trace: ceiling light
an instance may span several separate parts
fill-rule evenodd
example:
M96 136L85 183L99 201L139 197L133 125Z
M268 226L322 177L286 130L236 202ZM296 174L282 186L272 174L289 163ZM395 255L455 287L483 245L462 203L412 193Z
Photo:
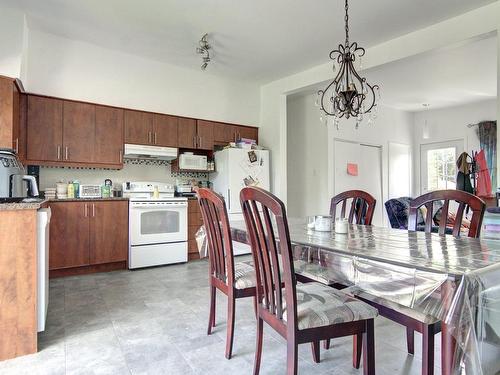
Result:
M339 44L338 48L330 52L330 59L333 60L333 70L338 72L333 81L323 90L318 90L318 98L316 102L321 111L320 121L327 123L327 116L333 116L335 125L338 130L340 117L348 119L351 117L356 117L356 128L358 128L365 114L370 114L368 121L369 125L377 117L378 111L376 100L380 98L379 85L369 85L365 77L361 77L354 67L357 58L360 60L365 53L365 49L358 46L357 42L350 43L349 38L349 27L348 0L345 0L345 31L346 37L344 45Z
M211 60L210 58L210 54L209 50L212 48L208 41L208 33L205 33L199 41L199 47L196 48L196 53L202 55L202 62L201 69L205 71L208 65L208 64Z

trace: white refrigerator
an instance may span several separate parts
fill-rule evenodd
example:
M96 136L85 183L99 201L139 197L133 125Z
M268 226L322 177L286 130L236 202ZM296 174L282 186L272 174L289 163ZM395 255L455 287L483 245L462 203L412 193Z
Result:
M210 174L210 179L213 190L224 197L230 220L243 220L242 209L240 203L240 192L243 187L253 185L268 190L270 189L270 159L268 150L252 150L236 148L229 148L221 151L217 151L214 155L216 172ZM233 250L235 255L246 254L251 252L249 246L239 243L233 242Z

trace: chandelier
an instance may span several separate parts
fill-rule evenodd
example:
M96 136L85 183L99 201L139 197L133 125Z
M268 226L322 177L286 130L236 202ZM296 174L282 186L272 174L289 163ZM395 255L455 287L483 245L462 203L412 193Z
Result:
M365 77L361 77L355 68L354 65L358 58L361 67L361 59L365 54L365 49L358 46L357 42L350 43L349 38L349 29L348 0L345 0L345 31L346 37L344 45L339 44L338 48L330 52L330 58L333 62L333 71L337 73L333 81L323 90L319 90L316 105L320 108L321 114L320 118L322 122L327 123L327 116L333 116L335 128L339 129L339 119L344 118L348 119L351 117L356 118L356 128L358 128L365 115L369 113L368 124L372 124L378 114L378 110L376 102L380 97L379 85L370 85L367 81Z

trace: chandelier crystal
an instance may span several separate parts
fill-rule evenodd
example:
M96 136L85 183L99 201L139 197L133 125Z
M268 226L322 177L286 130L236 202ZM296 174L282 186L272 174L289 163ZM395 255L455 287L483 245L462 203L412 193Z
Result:
M318 96L316 104L320 109L321 113L320 120L326 123L328 116L333 116L335 128L339 129L339 121L342 117L348 119L352 117L356 118L356 129L368 113L368 124L372 124L378 114L377 99L380 99L380 89L378 85L372 85L368 83L365 77L361 77L354 67L357 60L361 64L361 59L365 54L365 49L358 46L357 42L350 43L349 38L349 29L348 0L345 0L345 30L346 38L344 44L339 44L338 48L330 52L330 58L333 62L333 71L337 73L333 81L324 89L318 91Z

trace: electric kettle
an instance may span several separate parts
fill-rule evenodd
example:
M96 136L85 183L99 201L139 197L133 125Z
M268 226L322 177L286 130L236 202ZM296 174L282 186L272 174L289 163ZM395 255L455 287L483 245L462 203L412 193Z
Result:
M18 202L29 197L38 197L39 195L37 184L34 176L27 175L23 166L13 150L0 148L0 202Z

